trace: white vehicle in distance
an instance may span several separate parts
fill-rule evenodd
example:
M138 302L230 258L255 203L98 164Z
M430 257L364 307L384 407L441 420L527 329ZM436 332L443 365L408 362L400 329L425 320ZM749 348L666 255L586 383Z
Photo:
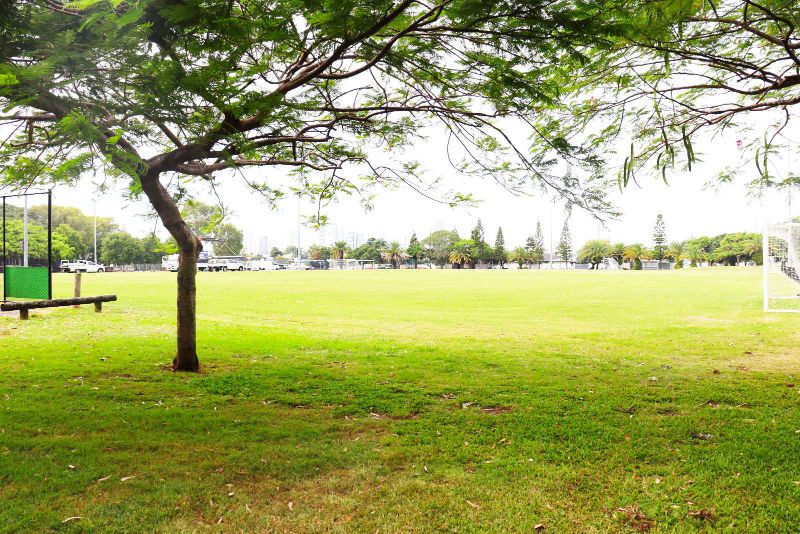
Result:
M270 271L283 270L287 268L280 263L269 260L253 260L255 261L248 262L246 268L253 271Z
M201 251L197 261L197 271L210 271L209 264L210 255L208 251Z
M178 262L179 254L173 254L166 256L162 257L162 270L173 272L178 272Z
M290 263L287 267L288 270L310 270L313 268L307 263L299 262Z
M243 271L245 267L244 264L244 258L240 257L213 257L208 259L208 271Z
M105 265L85 260L61 260L60 267L61 272L68 273L93 273L104 272L108 269Z

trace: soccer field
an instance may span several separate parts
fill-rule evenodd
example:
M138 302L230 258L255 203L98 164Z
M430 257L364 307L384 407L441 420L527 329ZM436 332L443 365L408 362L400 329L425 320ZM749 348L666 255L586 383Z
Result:
M726 530L733 532L795 532L800 521L800 314L762 314L760 271L746 267L656 272L423 271L198 273L198 347L203 371L198 375L167 372L174 345L175 273L109 273L83 276L84 295L115 293L120 299L96 315L91 307L33 311L27 323L10 314L0 317L0 531L415 532L534 532L596 532ZM72 275L54 275L55 297L71 295Z

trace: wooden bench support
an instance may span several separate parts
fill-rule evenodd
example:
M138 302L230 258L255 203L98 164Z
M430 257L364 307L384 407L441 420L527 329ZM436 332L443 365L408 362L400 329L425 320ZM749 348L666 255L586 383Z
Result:
M59 299L19 302L5 302L0 305L0 311L19 311L21 320L25 320L29 319L29 310L34 309L73 306L84 304L93 304L96 312L102 312L102 302L112 302L117 300L117 295L103 295L92 297L80 297L64 299Z

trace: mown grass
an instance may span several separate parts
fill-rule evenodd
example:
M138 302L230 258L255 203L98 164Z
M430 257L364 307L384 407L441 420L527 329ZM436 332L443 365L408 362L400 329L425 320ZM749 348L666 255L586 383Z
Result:
M174 273L86 275L84 294L118 293L120 300L98 315L89 308L33 312L29 322L0 316L0 531L419 532L531 532L540 524L549 532L683 531L795 532L800 521L800 443L798 315L761 313L758 271L731 268L648 273L446 272L333 272L199 273L200 375L183 375L165 370L172 357L174 321ZM56 275L56 294L69 294L71 277Z

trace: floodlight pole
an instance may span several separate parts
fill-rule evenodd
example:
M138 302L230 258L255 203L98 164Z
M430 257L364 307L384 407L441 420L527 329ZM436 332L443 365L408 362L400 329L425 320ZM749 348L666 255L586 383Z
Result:
M96 203L96 199L97 198L93 199L94 205L93 213L94 223L94 234L93 257L93 261L98 264L97 251L97 216Z
M301 197L298 193L298 210L297 233L297 245L296 262L299 264L301 261L301 253L300 249L301 243Z
M769 238L768 234L769 230L769 222L765 223L762 235L762 268L763 284L762 282L763 290L763 304L764 312L769 312L769 266L768 262L770 261L769 254Z

